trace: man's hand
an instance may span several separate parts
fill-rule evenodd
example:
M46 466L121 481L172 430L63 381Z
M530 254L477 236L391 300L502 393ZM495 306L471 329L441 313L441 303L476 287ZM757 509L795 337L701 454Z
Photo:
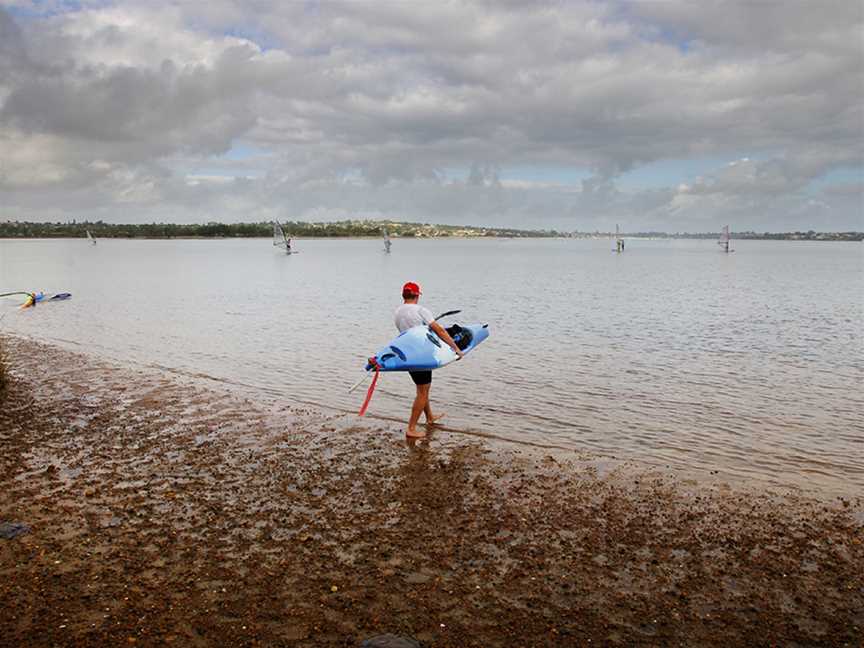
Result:
M448 332L439 324L433 320L429 325L432 330L437 334L440 339L447 343L457 356L457 359L462 359L464 355Z

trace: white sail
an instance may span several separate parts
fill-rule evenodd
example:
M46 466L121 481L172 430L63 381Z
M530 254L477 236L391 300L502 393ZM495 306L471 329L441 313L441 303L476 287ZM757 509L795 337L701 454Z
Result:
M618 224L616 224L616 233L615 231L616 246L615 251L621 253L624 249L624 242L620 234L620 229Z
M96 240L95 239L91 234L89 230L86 230L86 237L90 243L94 245L96 244Z
M724 225L722 229L719 240L716 242L721 246L725 252L730 252L730 244L731 238L728 225Z
M279 247L284 247L286 241L285 237L284 232L281 226L278 222L274 222L273 229L273 245Z
M273 230L273 245L281 248L285 250L287 254L291 254L295 252L292 248L292 240L285 233L278 221L275 220Z
M388 232L386 228L382 228L383 230L383 236L385 252L389 253L391 248L391 241Z

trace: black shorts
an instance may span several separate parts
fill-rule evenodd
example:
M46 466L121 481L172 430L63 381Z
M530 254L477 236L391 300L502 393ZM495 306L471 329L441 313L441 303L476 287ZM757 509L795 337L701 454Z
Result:
M432 380L432 370L427 370L425 371L409 371L410 376L416 385L424 385L431 384Z

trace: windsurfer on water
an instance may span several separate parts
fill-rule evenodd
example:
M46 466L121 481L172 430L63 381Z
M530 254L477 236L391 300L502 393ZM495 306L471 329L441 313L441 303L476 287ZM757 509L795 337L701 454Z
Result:
M431 312L418 304L419 298L422 293L418 284L413 282L409 282L403 285L402 294L404 303L394 312L394 322L400 333L412 327L426 324L443 341L453 349L459 359L463 358L463 353L446 330L435 321ZM417 426L421 413L425 413L427 424L432 424L441 419L443 414L433 415L429 401L432 377L432 370L425 371L410 371L409 373L416 386L416 395L412 407L408 428L406 433L408 437L419 438L425 437L425 433L417 430Z

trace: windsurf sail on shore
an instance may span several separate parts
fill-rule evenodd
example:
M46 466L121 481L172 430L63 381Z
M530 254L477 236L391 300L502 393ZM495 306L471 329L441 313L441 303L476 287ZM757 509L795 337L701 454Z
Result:
M292 248L292 241L285 233L282 227L278 221L275 220L273 230L273 245L281 248L285 250L287 254L291 254L295 251Z
M53 295L48 295L41 291L37 292L19 291L13 291L15 292L0 293L0 298L16 296L20 296L25 298L23 303L20 308L27 308L32 307L39 303L45 302L62 301L71 298L71 293L57 293Z
M89 242L93 245L96 245L96 240L88 229L87 231L86 229L86 237Z
M391 250L391 241L386 227L382 229L383 238L384 244L384 251L389 254Z
M728 225L724 225L722 229L719 240L716 242L720 245L724 252L728 253L732 251L730 248L731 238Z

